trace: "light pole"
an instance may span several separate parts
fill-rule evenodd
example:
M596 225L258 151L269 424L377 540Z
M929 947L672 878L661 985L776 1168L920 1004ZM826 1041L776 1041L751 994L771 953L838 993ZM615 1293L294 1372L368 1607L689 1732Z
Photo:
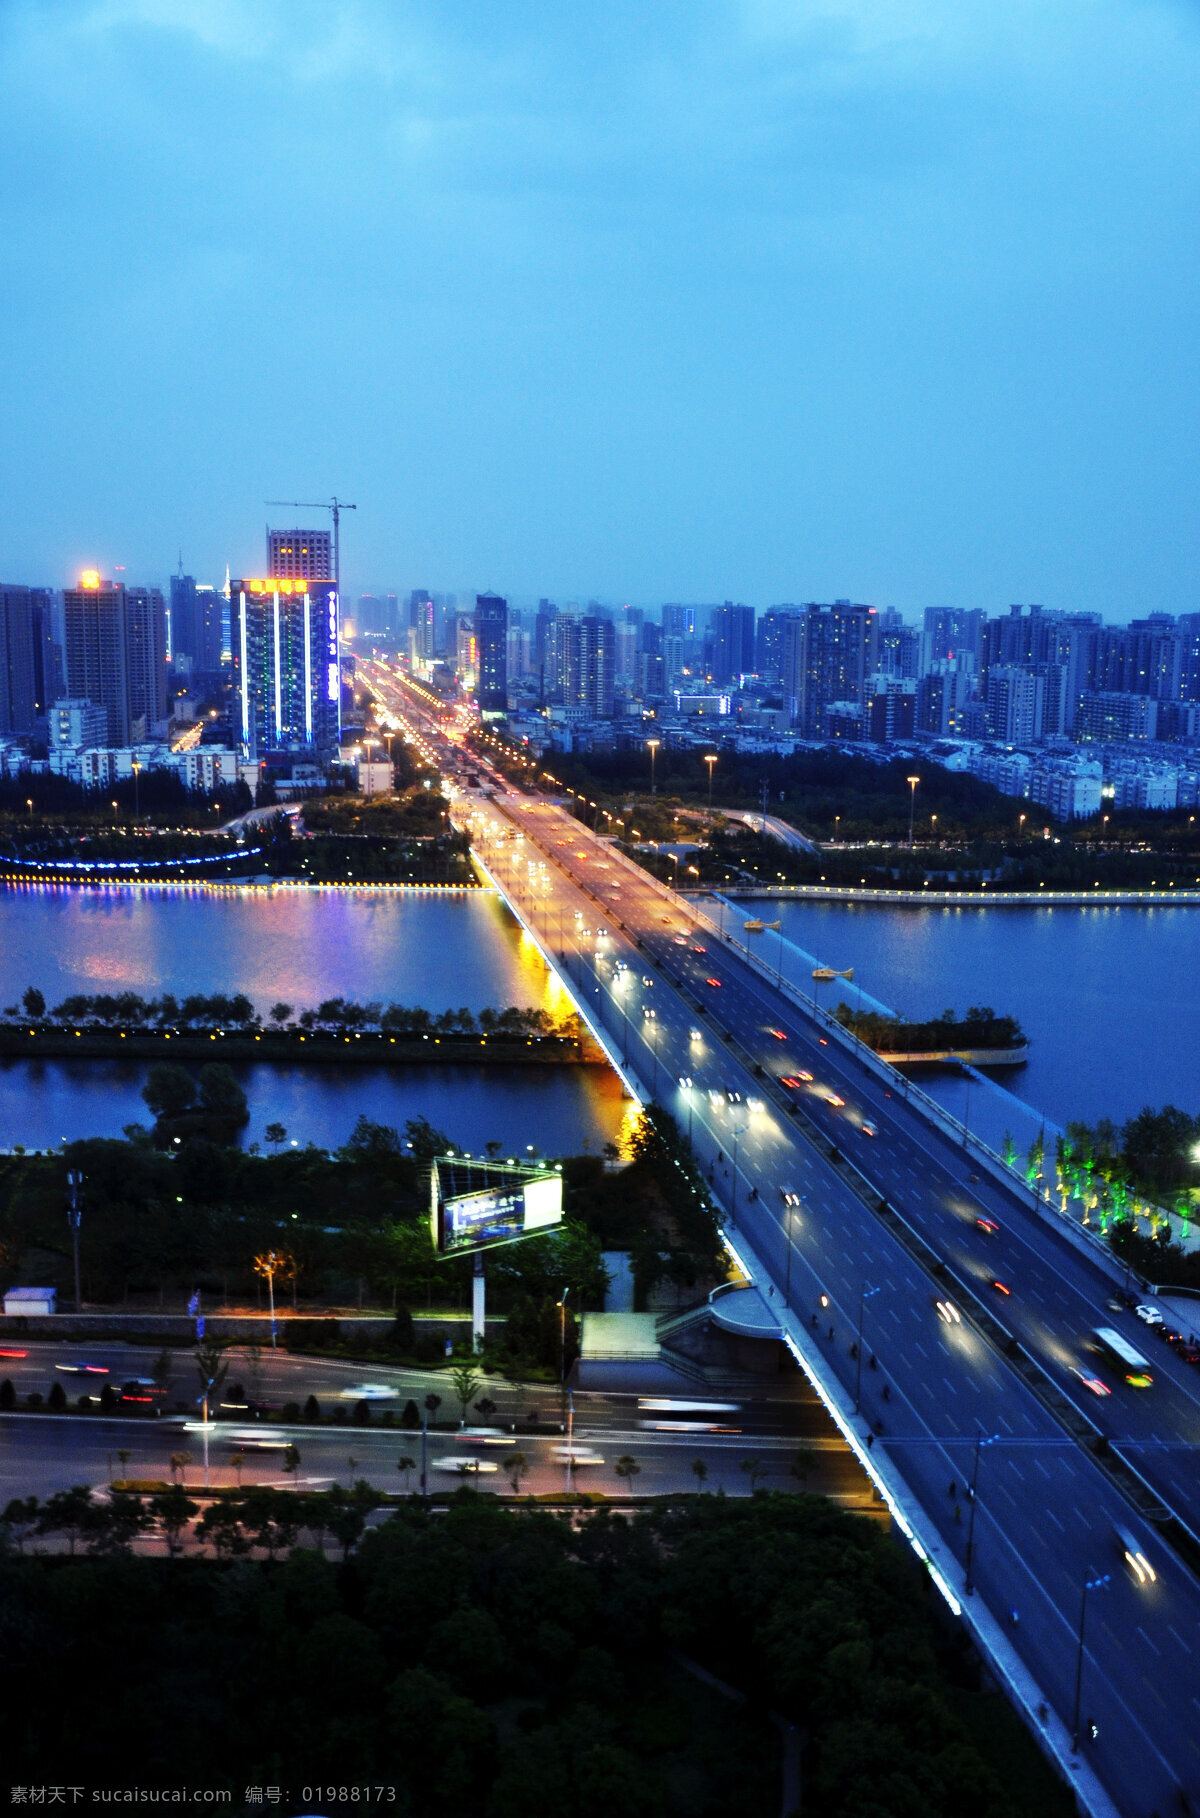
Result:
M565 1338L565 1324L567 1305L567 1299L570 1289L569 1283L564 1288L559 1304L560 1318L560 1387L564 1408L566 1401ZM563 1420L563 1429L565 1432L565 1414Z
M679 893L679 854L671 851L668 855L674 864L675 868L673 879L674 894L678 897Z
M785 1240L785 1294L784 1299L785 1309L790 1303L790 1275L792 1252L794 1245L792 1226L794 1211L789 1205L785 1210L784 1228Z
M731 1222L736 1226L738 1169L737 1161L739 1140L749 1126L745 1126L735 1127L733 1131L732 1178Z
M713 814L712 803L713 769L717 760L717 754L706 754L703 759L708 768L708 825L711 840L711 834Z
M913 850L914 842L915 791L920 779L919 775L909 775L906 779L910 787L910 812L909 849Z
M67 1173L68 1193L68 1219L72 1233L73 1247L75 1293L75 1313L82 1312L79 1235L82 1212L82 1196L81 1192L83 1177L81 1171L71 1170Z
M855 1409L856 1414L860 1411L864 1312L866 1300L881 1291L879 1285L869 1288L865 1286L861 1289L858 1319L856 1370Z
M1110 1581L1110 1573L1086 1579L1083 1585L1078 1640L1078 1649L1074 1696L1071 1749L1073 1754L1078 1752L1083 1668L1084 1662L1085 1626L1088 1592L1106 1586Z
M661 742L658 738L652 738L647 741L651 759L651 790L652 796L656 794L655 765L657 751Z
M973 1576L975 1520L977 1493L977 1487L981 1449L996 1442L997 1436L984 1437L981 1428L976 1437L970 1489L970 1508L965 1560L965 1595L974 1595L975 1587Z

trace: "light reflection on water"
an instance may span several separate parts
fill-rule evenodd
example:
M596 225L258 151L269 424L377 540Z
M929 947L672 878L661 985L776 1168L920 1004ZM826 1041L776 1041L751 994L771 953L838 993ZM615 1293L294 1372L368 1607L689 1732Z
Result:
M420 1004L432 1010L537 1005L557 1017L571 1009L568 996L499 900L486 891L412 895L384 890L118 887L78 891L65 886L0 886L0 1005L14 1003L31 983L54 1005L71 993L134 990L144 996L244 990L264 1015L281 998L298 1009L338 995L361 1002ZM627 1102L614 1075L602 1068L363 1068L250 1066L240 1070L253 1114L246 1141L261 1140L267 1122L284 1122L290 1137L332 1147L345 1141L359 1113L396 1126L422 1115L467 1148L494 1140L559 1155L620 1141ZM121 1061L96 1065L15 1062L0 1067L0 1146L53 1147L64 1136L119 1135L125 1123L148 1120L140 1098L144 1070Z

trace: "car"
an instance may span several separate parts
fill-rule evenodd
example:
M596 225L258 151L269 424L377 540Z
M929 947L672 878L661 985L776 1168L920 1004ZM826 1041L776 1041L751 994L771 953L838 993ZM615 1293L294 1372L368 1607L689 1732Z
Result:
M1089 1391L1102 1398L1111 1394L1111 1389L1102 1379L1080 1368L1072 1366L1072 1372Z
M569 1464L574 1468L585 1466L601 1466L604 1462L603 1457L590 1449L580 1449L563 1446L551 1447L550 1456L556 1463Z
M1003 1282L998 1279L993 1279L990 1284L993 1290L1006 1297L1011 1297L1011 1289Z
M835 1108L844 1108L846 1101L837 1094L831 1092L826 1095L828 1103Z
M935 1300L934 1304L939 1317L946 1325L957 1325L962 1323L961 1314L950 1300Z
M877 1134L876 1126L869 1122L864 1120L860 1126L861 1132L864 1136L874 1138Z
M690 1089L693 1084L692 1076L682 1075L678 1077L679 1086L685 1090Z
M994 1236L999 1235L1000 1227L997 1221L987 1216L976 1216L975 1223L978 1229L987 1235Z
M515 1439L505 1434L501 1428L484 1426L463 1427L457 1435L460 1441L481 1445L504 1446L516 1445Z
M28 1355L27 1350L8 1347L0 1347L0 1358L11 1359L25 1359Z
M1176 1347L1180 1356L1188 1363L1192 1365L1200 1365L1200 1347L1189 1339Z
M1136 1316L1148 1326L1153 1327L1164 1325L1164 1317L1160 1310L1145 1304L1136 1304L1133 1310Z
M703 945L693 944L691 949L694 954L701 955L706 955L706 949Z
M793 1090L799 1089L802 1085L812 1083L813 1074L801 1069L798 1073L786 1076L781 1076L781 1084Z
M794 1188L788 1187L781 1188L781 1196L784 1204L790 1207L796 1206L801 1203L801 1196Z
M642 975L642 983L645 988L653 988L654 982L653 978L648 975Z
M363 1383L347 1387L340 1392L339 1399L354 1401L379 1401L398 1399L398 1391L391 1386L375 1383Z
M703 1036L702 1032L698 1027L692 1026L689 1030L689 1042L699 1042L703 1040Z
M495 1474L499 1468L496 1463L471 1456L445 1456L432 1462L432 1469L466 1475Z
M749 1095L746 1100L747 1110L751 1112L756 1113L763 1111L765 1107L764 1102L761 1098L755 1095Z
M656 1012L653 1007L643 1006L643 1017L649 1020L656 1020Z
M741 1103L742 1097L740 1092L734 1085L726 1085L724 1091L726 1102L731 1105Z
M1148 1557L1129 1530L1118 1524L1113 1529L1115 1540L1135 1581L1140 1585L1157 1582L1157 1575Z
M110 1372L108 1366L80 1361L69 1363L56 1363L54 1367L57 1372L68 1375L81 1376L108 1376Z
M776 1039L782 1041L787 1041L787 1036L784 1030L776 1028L771 1028L766 1032Z
M714 977L708 977L705 982L711 988L721 988L721 981Z
M689 944L686 937L682 935L675 935L673 938L674 944L685 947Z

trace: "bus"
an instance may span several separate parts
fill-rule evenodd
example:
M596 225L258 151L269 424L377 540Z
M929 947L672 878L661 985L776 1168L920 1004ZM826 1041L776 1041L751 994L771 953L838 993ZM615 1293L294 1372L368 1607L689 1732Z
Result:
M644 1431L691 1433L705 1432L735 1434L741 1432L741 1428L731 1423L730 1417L740 1413L740 1404L732 1402L696 1401L674 1398L641 1397L638 1401L639 1428Z
M1119 1332L1112 1328L1102 1327L1094 1330L1093 1336L1097 1346L1107 1361L1117 1369L1129 1385L1139 1388L1147 1388L1152 1386L1153 1379L1149 1363Z

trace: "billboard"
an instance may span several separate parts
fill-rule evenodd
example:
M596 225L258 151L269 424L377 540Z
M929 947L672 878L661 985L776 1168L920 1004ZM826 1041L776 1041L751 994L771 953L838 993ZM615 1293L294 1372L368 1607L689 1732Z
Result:
M562 1175L554 1171L501 1180L492 1186L444 1198L437 1192L434 1204L434 1241L439 1252L446 1255L461 1254L510 1243L556 1227L562 1220Z

